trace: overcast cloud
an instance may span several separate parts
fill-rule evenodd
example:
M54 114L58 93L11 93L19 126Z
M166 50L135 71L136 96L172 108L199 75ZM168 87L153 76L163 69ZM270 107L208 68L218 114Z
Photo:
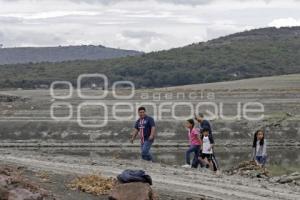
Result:
M110 47L140 50L148 52L182 46L196 42L204 41L229 34L250 29L271 26L300 26L300 0L294 0L170 0L53 0L0 0L0 43L6 47L35 46L79 45L84 44L104 45Z

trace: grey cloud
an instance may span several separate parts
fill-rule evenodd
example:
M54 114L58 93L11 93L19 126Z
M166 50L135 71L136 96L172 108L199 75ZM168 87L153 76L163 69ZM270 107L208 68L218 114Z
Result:
M159 50L182 46L195 42L203 41L239 31L243 31L248 27L256 28L266 26L275 19L287 18L291 17L296 19L300 19L299 8L296 3L287 4L285 12L280 4L275 3L271 6L259 5L248 8L238 2L251 2L249 0L131 0L13 0L12 5L10 0L0 0L0 6L6 9L0 10L0 44L4 43L5 46L22 46L26 45L39 46L43 46L89 44L102 44L106 46L125 48L147 51ZM265 1L267 3L278 2L281 0L260 0L261 2ZM214 6L200 6L212 4ZM78 4L81 2L86 2L83 4Z
M215 3L222 0L154 0L155 1L159 3L166 3L182 5L190 5L194 6L201 5L205 5ZM92 4L99 4L108 5L120 3L125 2L135 2L148 1L146 0L63 0L61 1L66 1L78 3L83 3L81 2ZM250 2L254 0L232 0L230 1L243 2ZM9 1L7 2L16 1L14 2L21 1L25 1L23 0L1 0L4 1ZM268 3L269 3L277 0L260 0ZM294 0L295 2L299 2L300 0ZM50 1L48 0L40 0L43 1ZM227 1L225 0L223 0L223 1Z
M168 3L173 4L190 5L199 5L208 4L218 1L216 0L153 0L159 3ZM78 3L82 3L82 2L91 4L95 4L99 3L105 5L109 5L124 2L135 2L148 1L146 0L63 0L66 1ZM4 1L23 1L21 0L1 0ZM48 1L46 0L40 0L43 1ZM242 1L240 0L235 0L238 1ZM269 0L264 0L267 1L271 1ZM251 0L247 0L245 1L249 1ZM49 1L51 0L47 0Z
M121 35L125 38L131 40L129 39L136 40L137 40L139 45L143 47L145 47L156 41L163 41L165 36L164 34L156 33L158 32L146 31L134 31L126 30L128 31L123 31Z
M4 40L4 34L1 30L0 32L0 42L3 38Z
M157 32L145 31L132 31L126 30L128 31L123 31L122 34L123 36L131 38L140 38L144 39L156 37L160 37L164 35L163 34L155 33Z
M153 0L159 3L166 3L182 5L191 5L195 6L198 5L202 5L211 4L217 2L217 0ZM146 0L70 0L68 1L76 2L81 3L79 2L92 3L90 4L100 3L106 5L119 3L124 2L135 2L148 1ZM254 0L233 0L231 1L244 2L250 2ZM260 0L268 3L269 3L275 0ZM300 1L300 0L293 0L296 1Z
M2 44L5 46L13 47L14 46L53 46L53 44L62 44L66 42L61 38L57 36L51 35L53 34L48 34L30 31L14 31L6 32L0 31L0 44Z
M198 5L209 4L214 2L217 0L153 0L159 3L168 3L173 4L190 5ZM89 3L93 4L98 3L105 5L116 4L116 3L127 2L135 2L148 1L146 0L69 0L69 1L81 3L82 2Z
M209 4L215 2L215 0L170 0L162 1L156 0L159 2L164 2L176 4L185 4L194 5L198 5Z
M23 22L21 20L15 17L8 17L0 16L0 24L5 23L10 24L14 23L18 23Z

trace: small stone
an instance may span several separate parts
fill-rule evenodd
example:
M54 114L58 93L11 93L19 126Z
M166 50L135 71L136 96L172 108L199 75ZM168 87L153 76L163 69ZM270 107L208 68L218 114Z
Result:
M295 172L291 174L289 175L291 176L300 176L300 173L299 172Z
M97 165L97 162L93 161L92 160L91 165L95 166L93 165Z
M279 181L279 183L283 184L292 182L293 180L291 178L287 177L282 177Z
M279 182L281 177L277 176L275 177L269 178L269 180L272 184L273 183Z

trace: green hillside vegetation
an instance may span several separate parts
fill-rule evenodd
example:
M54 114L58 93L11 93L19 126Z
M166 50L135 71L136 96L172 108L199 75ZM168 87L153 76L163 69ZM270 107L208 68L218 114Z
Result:
M130 80L134 82L137 87L159 87L212 82L267 76L300 73L300 27L294 27L290 28L270 28L258 29L235 34L213 40L206 42L192 44L185 47L128 57L97 61L75 61L56 63L22 64L14 65L4 65L0 66L0 87L32 88L40 84L49 84L55 80L66 80L71 81L76 85L77 76L83 73L103 73L107 75L111 82L119 80Z
M39 63L42 62L58 62L80 60L97 60L117 58L129 56L139 55L143 52L141 52L130 50L117 49L105 47L100 45L96 46L92 45L84 45L80 46L69 46L47 47L28 47L6 48L0 48L0 65L9 64Z

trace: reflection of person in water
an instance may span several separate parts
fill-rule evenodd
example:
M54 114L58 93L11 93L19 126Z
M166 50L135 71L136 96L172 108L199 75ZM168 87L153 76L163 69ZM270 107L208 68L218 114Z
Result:
M253 160L255 160L258 165L263 166L266 164L267 156L267 143L265 139L265 135L263 130L259 130L254 133L253 147Z
M152 156L150 152L151 147L154 141L156 129L155 128L155 123L153 118L149 116L146 115L146 111L145 107L139 107L138 110L139 119L137 120L135 124L134 129L131 140L131 143L133 143L135 139L138 134L140 135L141 143L141 155L143 160L152 161Z
M212 137L212 131L211 126L208 120L204 119L204 115L203 113L199 113L197 116L195 113L195 118L198 122L198 128L201 134L203 134L203 130L207 130L210 136L211 135ZM212 158L213 169L216 173L219 169L218 163L215 156L215 151L213 151ZM204 165L204 163L200 161L199 163L202 169L204 167L208 167L210 166ZM202 152L199 153L202 154Z

